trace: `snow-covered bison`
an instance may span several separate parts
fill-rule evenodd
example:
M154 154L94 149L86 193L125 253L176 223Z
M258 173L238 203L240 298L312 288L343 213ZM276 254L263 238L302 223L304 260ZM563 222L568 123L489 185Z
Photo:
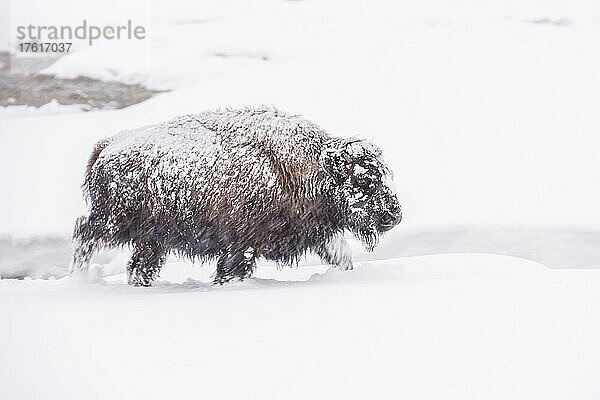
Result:
M382 160L381 151L374 145L363 140L332 137L316 125L298 115L289 114L270 107L211 111L179 117L167 122L122 132L96 144L88 163L83 189L90 208L89 216L80 217L76 222L73 235L74 243L73 271L86 270L93 253L99 248L130 245L134 253L127 266L128 280L131 285L151 286L169 252L202 260L217 259L216 283L222 283L236 277L243 279L252 275L257 256L285 264L294 263L308 251L313 251L325 261L345 269L352 269L351 253L343 235L345 230L352 231L369 250L377 244L379 235L395 226L401 219L401 206L390 187L391 173Z

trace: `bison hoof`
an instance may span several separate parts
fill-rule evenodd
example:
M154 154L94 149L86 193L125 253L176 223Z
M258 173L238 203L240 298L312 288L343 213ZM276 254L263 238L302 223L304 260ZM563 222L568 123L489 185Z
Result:
M217 276L213 281L213 285L222 285L230 281L232 278L221 277Z
M135 281L133 282L129 282L129 285L135 287L150 287L153 285L149 282L143 282Z
M339 264L338 267L339 270L344 271L353 270L353 265L352 261L348 261Z
M221 285L231 282L234 280L244 281L246 279L250 277L248 276L228 275L217 275L213 280L213 284L216 285L218 284Z
M130 286L139 287L149 287L152 285L152 281L145 279L142 278L138 276L132 276L128 279L128 283Z

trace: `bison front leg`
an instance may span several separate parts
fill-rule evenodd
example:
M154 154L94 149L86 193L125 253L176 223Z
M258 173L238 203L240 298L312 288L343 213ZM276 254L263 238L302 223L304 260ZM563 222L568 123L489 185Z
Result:
M132 257L127 265L128 283L133 286L151 286L152 283L159 275L160 270L166 259L167 253L157 242L145 242L143 243L135 243Z
M253 248L250 247L245 250L229 250L220 256L217 262L217 272L214 280L214 284L222 284L227 282L234 278L239 278L242 280L251 277L256 266L255 253Z
M337 266L341 270L352 270L353 268L352 256L350 248L342 233L339 233L334 236L326 243L316 249L316 254L320 256L326 263Z

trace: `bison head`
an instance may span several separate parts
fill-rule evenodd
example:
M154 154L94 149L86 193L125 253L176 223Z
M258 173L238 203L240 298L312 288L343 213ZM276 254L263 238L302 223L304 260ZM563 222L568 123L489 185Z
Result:
M377 243L380 234L389 230L399 223L402 217L401 207L393 188L392 173L382 160L382 154L380 149L372 143L356 139L334 139L326 147L322 156L322 166L333 182L335 193L350 230L360 239L368 250L372 250Z

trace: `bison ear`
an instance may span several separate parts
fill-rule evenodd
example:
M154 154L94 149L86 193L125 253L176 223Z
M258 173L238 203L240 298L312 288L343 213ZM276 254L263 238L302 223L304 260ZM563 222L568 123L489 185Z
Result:
M321 156L321 163L326 173L332 177L337 183L342 182L347 178L350 167L351 158L350 157L343 147L332 145L333 146L326 147Z

